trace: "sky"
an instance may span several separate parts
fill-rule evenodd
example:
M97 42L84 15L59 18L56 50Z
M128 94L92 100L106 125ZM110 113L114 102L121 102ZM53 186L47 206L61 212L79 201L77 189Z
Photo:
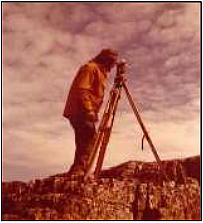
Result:
M128 88L136 104L159 155L162 160L188 157L200 154L200 3L190 2L169 3L101 2L90 2L36 3L3 2L3 9L3 181L9 181L18 180L27 181L60 173L67 172L73 161L75 149L74 140L74 133L68 121L62 116L67 95L72 81L80 66L84 64L99 53L101 49L110 47L119 51L120 58L125 58L128 64L128 71L126 75ZM142 152L141 147L142 132L124 93L120 100L110 141L104 163L104 168L114 166L131 160L148 161L155 161L154 157L146 141ZM109 75L105 96L106 101L112 86L115 69Z

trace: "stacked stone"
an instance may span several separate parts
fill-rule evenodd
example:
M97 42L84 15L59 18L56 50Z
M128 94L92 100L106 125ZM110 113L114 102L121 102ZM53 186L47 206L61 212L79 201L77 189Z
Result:
M133 162L129 162L126 166L122 164L115 172L115 177L111 169L111 175L105 175L97 180L91 179L87 182L81 181L81 179L72 179L65 174L53 176L45 179L32 181L26 184L21 182L3 183L2 210L4 220L134 220L198 220L200 217L200 189L199 182L195 179L184 176L180 162L173 162L173 166L166 162L164 166L169 178L174 177L174 181L164 182L158 179L160 173L156 163L141 164Z
M133 193L135 184L131 181L122 181L115 179L109 179L107 178L96 181L89 182L85 184L81 184L77 189L78 193L73 195L74 194L69 194L71 199L67 200L65 207L63 211L64 215L62 218L67 218L67 212L70 220L110 220L127 220L132 219L131 204L134 198Z
M200 216L200 189L197 181L188 177L186 184L177 184L173 181L165 182L161 185L154 185L153 183L143 184L138 185L135 195L135 201L133 205L134 220L198 220Z

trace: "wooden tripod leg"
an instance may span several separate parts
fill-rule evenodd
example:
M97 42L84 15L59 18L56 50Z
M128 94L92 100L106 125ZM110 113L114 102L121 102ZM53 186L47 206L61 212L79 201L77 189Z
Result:
M103 116L99 127L98 132L95 137L94 142L93 140L92 151L91 156L89 157L87 169L84 177L84 180L86 180L90 174L92 169L98 153L102 140L103 142L104 132L106 127L109 119L109 116L107 112L106 114L106 110Z
M104 134L103 140L99 153L99 155L96 167L94 174L96 178L98 177L102 167L104 159L105 154L109 140L111 132L111 128L107 128L105 133Z
M152 140L151 139L143 122L136 106L129 92L125 82L124 81L123 86L125 91L130 104L137 119L139 124L140 124L142 130L146 139L147 140L150 147L154 156L155 156L155 158L160 167L161 173L162 171L163 176L167 181L168 179L168 178L163 168L161 161L161 159L160 159L155 147L153 144Z
M84 180L86 180L90 174L94 164L99 149L104 136L104 132L106 127L108 123L108 121L110 117L109 109L110 103L111 100L113 95L111 94L110 93L110 97L108 101L102 117L102 119L99 126L97 135L95 137L92 148L92 153L90 157L89 157L87 169L85 173Z
M93 145L92 151L93 150L91 155L88 161L88 165L84 178L84 180L86 180L90 174L92 168L97 154L99 147L101 141L103 137L103 132L98 132L98 135L97 135Z
M103 140L101 146L97 163L95 171L95 173L94 173L96 178L98 177L102 167L104 159L105 154L110 137L112 130L113 125L116 111L117 110L118 102L120 98L121 90L121 88L120 88L114 98L114 101L110 102L112 103L111 106L112 106L110 110L111 110L113 116L112 117L111 122L109 127L107 128L106 129L104 133Z

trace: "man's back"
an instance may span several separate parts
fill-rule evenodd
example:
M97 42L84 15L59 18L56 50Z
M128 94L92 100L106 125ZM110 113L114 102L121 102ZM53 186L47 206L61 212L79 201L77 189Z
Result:
M91 111L98 112L103 100L105 87L106 74L103 72L101 66L94 62L89 62L81 67L78 72L72 84L67 100L64 112L64 116L67 118L74 117L78 115L82 111L87 112Z

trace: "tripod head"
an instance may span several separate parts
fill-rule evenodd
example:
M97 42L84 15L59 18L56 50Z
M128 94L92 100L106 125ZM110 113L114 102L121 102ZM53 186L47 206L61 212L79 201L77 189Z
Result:
M117 72L116 70L116 75L119 76L124 75L122 74L126 73L127 63L123 58L122 60L116 63L117 68L116 66Z
M123 75L127 72L126 71L127 64L125 60L122 60L116 63L116 76L114 80L115 86L118 87L122 87L122 84L125 80Z

